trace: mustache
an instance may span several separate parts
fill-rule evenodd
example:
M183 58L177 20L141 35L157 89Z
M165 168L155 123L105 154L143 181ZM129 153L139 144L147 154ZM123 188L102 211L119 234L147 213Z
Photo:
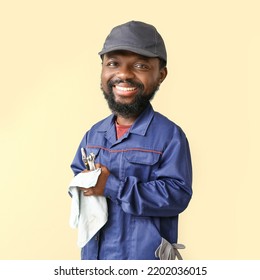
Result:
M124 80L120 79L116 78L118 79L111 80L108 82L108 86L112 89L112 87L121 83L127 83L129 86L138 88L142 90L143 88L144 90L144 88L143 84L135 81L131 79L128 79Z

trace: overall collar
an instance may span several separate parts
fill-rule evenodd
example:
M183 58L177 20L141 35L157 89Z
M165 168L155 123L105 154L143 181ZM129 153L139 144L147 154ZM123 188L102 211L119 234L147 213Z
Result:
M131 133L136 135L145 136L146 133L151 121L152 120L154 115L154 111L151 104L149 103L146 109L140 114L131 127L127 135ZM115 115L112 114L102 122L102 123L97 129L98 132L102 132L105 133L105 137L111 142L114 143L116 142L115 127Z

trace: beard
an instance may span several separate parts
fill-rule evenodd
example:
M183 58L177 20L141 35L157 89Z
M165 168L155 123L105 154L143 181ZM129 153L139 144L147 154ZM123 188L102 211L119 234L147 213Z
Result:
M125 118L137 117L139 114L143 112L148 105L149 105L155 94L158 89L158 86L155 86L153 90L147 94L148 93L144 93L144 88L143 84L135 82L131 80L123 81L128 83L130 87L136 87L139 89L137 94L135 95L134 100L130 103L124 103L118 102L115 100L115 96L113 92L113 86L122 82L124 82L120 80L116 80L114 81L110 81L108 84L108 92L106 92L101 88L103 92L104 97L107 101L108 105L110 109L115 115L119 115Z

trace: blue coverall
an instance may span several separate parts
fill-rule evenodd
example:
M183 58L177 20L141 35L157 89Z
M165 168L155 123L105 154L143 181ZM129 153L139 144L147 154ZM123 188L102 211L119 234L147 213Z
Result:
M95 162L106 166L111 173L107 181L104 194L107 198L108 206L108 220L104 227L94 236L82 250L81 259L108 259L112 260L141 259L156 259L154 252L161 242L162 237L172 243L177 243L178 227L178 216L188 205L192 195L192 171L191 160L188 142L184 133L180 127L159 113L154 111L150 103L149 105L136 120L128 132L121 138L117 140L115 126L115 116L112 115L96 124L86 133L81 142L71 166L75 175L85 169L81 156L81 147L85 148L87 154L94 153L96 157Z

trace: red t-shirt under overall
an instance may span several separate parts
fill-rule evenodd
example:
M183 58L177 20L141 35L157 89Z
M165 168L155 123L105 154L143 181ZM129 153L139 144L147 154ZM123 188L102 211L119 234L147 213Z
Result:
M116 129L117 139L119 139L130 129L131 125L120 125L116 122L115 121Z

